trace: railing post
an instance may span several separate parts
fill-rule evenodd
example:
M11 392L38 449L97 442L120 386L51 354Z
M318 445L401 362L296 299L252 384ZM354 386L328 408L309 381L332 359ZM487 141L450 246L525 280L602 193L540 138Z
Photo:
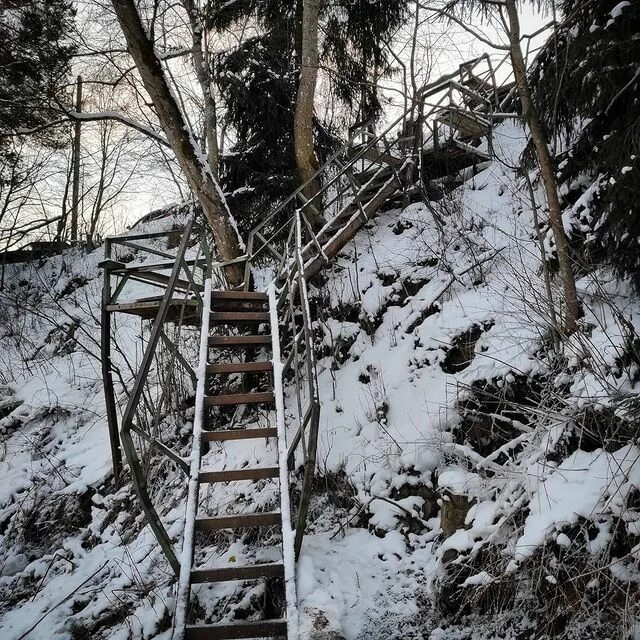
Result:
M133 418L143 392L143 388L149 372L162 331L180 272L182 268L182 263L190 238L194 222L192 218L185 227L184 233L166 289L160 304L142 360L122 419L121 436L122 445L132 474L135 489L146 517L165 555L176 575L180 573L180 566L168 534L159 517L152 503L147 490L146 478L136 451L131 432Z
M114 482L118 482L122 473L122 457L118 432L118 421L112 371L111 348L111 314L107 308L111 299L111 271L108 264L104 270L101 311L101 361L107 421L111 453ZM106 261L112 258L111 241L107 238L104 242Z

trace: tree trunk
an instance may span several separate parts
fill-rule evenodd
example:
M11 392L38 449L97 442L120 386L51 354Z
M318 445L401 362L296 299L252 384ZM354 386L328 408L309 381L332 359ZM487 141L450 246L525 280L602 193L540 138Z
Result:
M181 0L188 15L192 32L192 55L194 68L201 88L204 104L204 113L205 135L208 161L213 173L217 178L219 163L219 155L217 135L217 119L215 102L211 90L211 77L208 57L206 53L206 45L203 49L203 26L196 7L194 0Z
M218 258L225 261L234 259L242 255L241 242L220 188L207 162L202 159L195 149L192 137L165 78L160 62L155 54L153 45L147 35L133 0L111 0L127 44L128 50L133 59L145 87L153 103L160 123L191 189L202 206L206 218L211 228ZM226 268L227 279L230 285L237 286L243 282L243 270L240 265L232 265Z
M515 0L506 0L505 6L508 14L509 26L510 51L516 84L523 110L523 117L530 130L536 153L545 190L549 212L549 219L555 241L560 273L563 283L565 308L564 331L569 334L576 330L580 311L569 247L562 220L562 212L552 158L549 148L549 143L533 101L527 75L525 62L520 43L520 23Z
M319 59L318 48L318 25L320 0L302 0L301 48L301 65L294 120L294 148L296 163L301 183L305 186L302 193L307 200L315 199L311 205L304 209L307 217L315 229L323 225L324 220L320 212L321 203L319 198L315 198L320 190L320 181L315 175L319 169L315 154L313 134L314 101L317 79Z

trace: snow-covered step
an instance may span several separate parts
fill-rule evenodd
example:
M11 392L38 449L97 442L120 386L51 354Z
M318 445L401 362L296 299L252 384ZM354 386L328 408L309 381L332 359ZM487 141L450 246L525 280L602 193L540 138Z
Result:
M210 407L215 406L228 406L244 404L253 404L272 403L274 400L274 394L271 392L253 392L255 393L233 394L206 396L205 399L205 405Z
M267 303L268 299L267 294L263 292L239 291L212 291L211 297L214 302L218 300L254 301L257 302Z
M279 470L278 467L265 467L261 468L254 468L217 471L212 471L204 470L200 472L199 479L201 483L217 483L237 481L269 479L278 477Z
M227 430L207 431L203 432L203 440L208 441L222 441L267 438L273 438L277 437L277 428L257 428L255 429L239 429Z
M252 311L226 311L222 312L218 311L213 311L211 314L211 321L218 324L231 323L260 322L269 322L269 313L262 311L258 312Z
M209 347L220 348L237 348L241 349L249 347L271 346L272 340L270 335L243 335L241 336L211 336L208 341Z
M223 363L207 364L207 374L224 374L245 373L268 372L273 371L273 363L270 361L260 361L256 362L245 362Z

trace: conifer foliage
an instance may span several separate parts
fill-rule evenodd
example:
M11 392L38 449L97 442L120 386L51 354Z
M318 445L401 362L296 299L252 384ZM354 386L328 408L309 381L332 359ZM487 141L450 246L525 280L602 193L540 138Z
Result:
M247 21L256 27L256 33L222 52L215 61L216 81L226 108L228 125L235 131L237 142L222 160L221 179L226 190L231 194L230 203L242 227L250 228L257 214L294 190L298 182L293 146L293 123L300 64L302 0L249 0L231 3L213 0L207 6L207 25L222 33ZM352 2L326 0L320 7L320 66L324 74L324 100L336 101L343 106L340 121L324 122L317 118L315 127L316 151L320 160L335 141L337 130L343 123L377 116L380 109L374 79L389 71L383 42L392 35L406 17L407 0L356 0Z
M70 61L74 48L68 37L74 17L73 4L68 0L1 0L0 5L0 152L7 147L8 136L18 130L42 128L57 116L55 102L60 96L70 70ZM43 128L40 138L49 143L58 142L54 132Z
M586 239L586 256L591 260L609 265L621 276L629 276L640 288L640 221L639 196L640 172L638 162L640 145L640 3L614 0L586 3L579 0L563 0L562 9L568 20L550 41L540 58L532 77L537 102L546 122L555 129L567 151L566 161L559 164L561 180L564 184L565 203L578 217L578 225Z

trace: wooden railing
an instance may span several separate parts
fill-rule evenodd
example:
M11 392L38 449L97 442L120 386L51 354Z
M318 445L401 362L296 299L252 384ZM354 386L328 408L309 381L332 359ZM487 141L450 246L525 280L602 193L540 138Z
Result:
M190 260L186 259L187 250L196 233L193 217L183 229L153 233L110 238L105 244L105 281L103 299L108 304L103 304L103 371L107 400L112 445L117 427L114 384L112 373L110 346L111 315L108 308L116 304L129 279L147 280L148 273L131 268L123 269L112 257L113 246L118 245L163 258L167 261L159 264L163 267L172 268L169 275L158 278L158 284L164 288L142 357L137 367L120 424L120 439L136 492L146 518L173 570L178 574L180 566L169 536L159 516L149 491L150 479L149 467L153 453L160 453L186 473L189 469L183 458L162 441L160 423L172 409L169 405L184 404L191 390L184 390L180 399L180 384L172 385L162 376L175 374L175 367L159 363L160 345L166 346L171 360L182 368L188 377L195 379L195 373L182 352L183 342L194 337L185 335L183 321L186 310L201 309L202 273L206 268L199 256ZM140 241L169 236L181 234L181 241L174 255L150 245L141 245ZM175 319L176 334L171 339L166 332L166 322L171 306L180 305L181 315ZM121 280L111 294L111 280L114 274ZM179 288L183 294L182 300L173 298ZM182 273L186 278L183 282L180 277Z
M300 551L305 530L312 484L315 471L320 409L311 313L304 269L303 248L305 244L305 232L312 233L303 226L302 213L298 211L295 215L291 234L284 248L284 255L272 287L272 302L275 306L278 322L279 350L282 364L277 382L283 389L287 379L293 383L287 387L293 392L287 399L284 415L289 417L286 434L286 464L290 471L302 470L302 484L297 504L292 504L292 516L295 532L294 550L296 559Z

